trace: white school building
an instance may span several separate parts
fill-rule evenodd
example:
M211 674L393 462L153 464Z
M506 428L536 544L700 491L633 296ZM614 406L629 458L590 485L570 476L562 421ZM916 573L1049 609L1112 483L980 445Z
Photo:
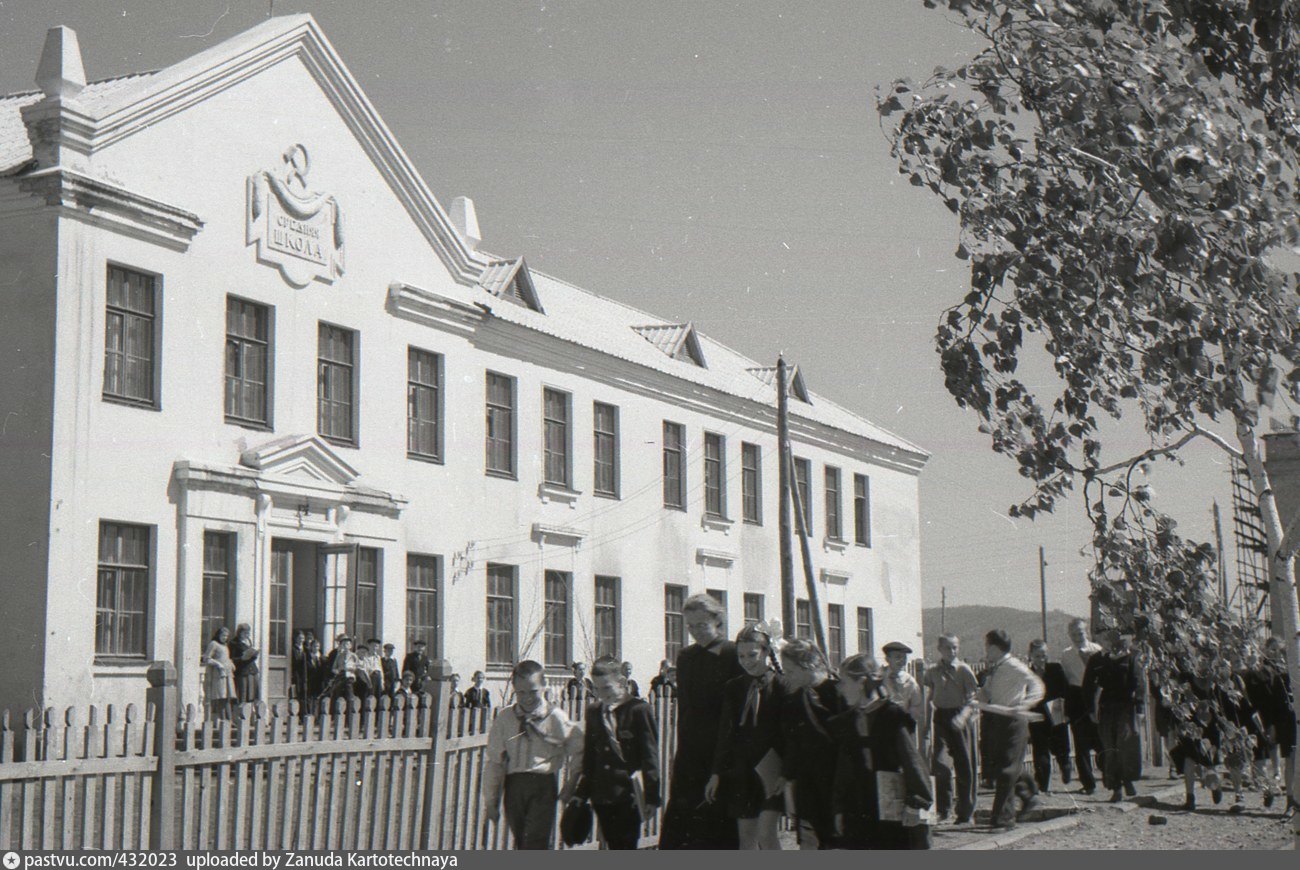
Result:
M747 619L780 617L774 351L751 347L759 363L695 331L530 270L522 257L484 252L471 201L439 204L311 16L276 17L220 45L159 71L87 83L74 32L50 30L31 92L0 97L0 257L5 318L0 318L0 507L1 707L142 702L148 661L173 660L186 702L200 697L201 655L215 626L249 622L262 657L264 697L285 698L291 633L308 628L327 640L342 630L395 642L399 658L417 636L466 679L475 668L499 675L517 658L532 657L555 669L608 652L630 660L642 685L686 640L679 606L687 595L708 590L725 599L732 634ZM806 500L821 617L836 656L921 638L918 477L927 453L809 390L794 369L790 412L798 485ZM801 633L811 620L795 547Z

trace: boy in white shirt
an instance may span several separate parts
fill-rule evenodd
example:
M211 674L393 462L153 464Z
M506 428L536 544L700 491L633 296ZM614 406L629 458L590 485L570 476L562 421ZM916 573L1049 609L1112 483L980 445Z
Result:
M515 666L511 679L516 700L495 718L489 731L483 786L487 822L498 822L502 804L516 849L551 849L558 800L568 801L581 768L583 745L582 727L569 721L563 710L547 701L543 665L526 659Z

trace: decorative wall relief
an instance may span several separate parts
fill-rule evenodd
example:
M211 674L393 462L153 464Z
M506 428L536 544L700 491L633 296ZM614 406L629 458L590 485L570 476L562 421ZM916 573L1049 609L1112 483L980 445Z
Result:
M330 284L344 273L344 241L342 212L335 196L309 189L306 179L310 171L310 158L304 146L296 143L282 154L283 166L275 171L265 170L248 177L247 244L257 243L258 261L278 266L285 279L294 286L302 287L317 279Z

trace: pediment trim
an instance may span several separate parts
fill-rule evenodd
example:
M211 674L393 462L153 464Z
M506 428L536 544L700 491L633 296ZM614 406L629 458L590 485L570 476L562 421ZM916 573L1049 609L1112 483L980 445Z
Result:
M360 474L345 461L320 438L314 435L295 435L272 440L256 447L245 450L240 456L240 464L268 475L283 477L306 477L316 481L344 486L352 484Z

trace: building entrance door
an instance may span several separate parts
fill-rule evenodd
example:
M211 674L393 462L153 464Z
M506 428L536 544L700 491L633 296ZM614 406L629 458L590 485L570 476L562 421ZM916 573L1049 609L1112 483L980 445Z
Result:
M272 544L270 582L270 605L264 673L264 696L269 700L289 699L292 682L293 638L297 632L310 632L321 641L324 656L332 649L332 639L323 634L321 611L323 592L318 551L324 548L313 542L282 539L273 539Z

